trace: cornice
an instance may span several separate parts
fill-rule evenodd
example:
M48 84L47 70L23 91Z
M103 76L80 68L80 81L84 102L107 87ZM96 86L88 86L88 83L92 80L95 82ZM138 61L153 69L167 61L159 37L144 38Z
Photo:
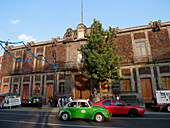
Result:
M34 47L46 45L51 45L55 42L57 44L65 44L70 42L85 41L88 39L86 37L81 39L71 38L73 39L65 38L60 39L58 36L58 38L52 38L52 40L51 41L37 42L39 43L29 42L28 41L27 45L29 44L30 47ZM142 30L147 30L145 29L151 30L151 26L149 25L143 25L145 26L140 26L128 28L122 29L116 29L116 34L119 34L117 35L129 32L139 31ZM12 51L13 50L24 49L25 47L23 44L22 46L10 47ZM166 22L161 23L161 27L165 27L170 26L170 21ZM92 27L87 28L84 26L86 29L87 30L89 31L91 28ZM79 24L78 27L83 25L84 24ZM72 30L75 31L77 30Z
M130 27L132 28L119 29L117 32L119 33L117 34L122 33L129 32L142 30L149 29L151 29L151 26L149 25L144 25L144 26ZM161 22L161 27L163 27L170 26L170 21L162 23Z

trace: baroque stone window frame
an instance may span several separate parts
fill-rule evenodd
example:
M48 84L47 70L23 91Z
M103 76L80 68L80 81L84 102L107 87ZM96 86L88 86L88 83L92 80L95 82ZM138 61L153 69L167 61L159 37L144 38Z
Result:
M148 33L149 29L148 31L144 31L132 32L131 33L132 44L134 57L134 62L137 63L139 62L135 60L139 57L137 55L136 44L138 42L145 42L146 44L146 48L147 54L148 62L151 62L152 61L151 48L148 37ZM145 34L145 38L139 39L134 39L134 35L135 33L139 33L140 32L144 32Z

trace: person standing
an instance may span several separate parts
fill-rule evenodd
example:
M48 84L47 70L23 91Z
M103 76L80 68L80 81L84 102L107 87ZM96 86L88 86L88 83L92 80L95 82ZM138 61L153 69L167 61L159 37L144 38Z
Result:
M54 101L55 107L57 107L58 101L58 97L55 96Z
M67 104L68 100L66 96L65 98L64 101L65 99L65 104Z
M52 108L53 100L52 95L50 98L50 105Z
M57 107L60 108L61 106L61 101L60 103L61 99L62 98L58 98L58 100Z
M49 96L48 103L49 107L51 107L51 98Z
M62 101L62 107L64 107L64 103L65 101L63 96Z
M69 100L69 102L72 101L72 97L70 95Z
M33 103L33 99L31 95L30 102Z
M118 101L119 99L119 95L117 93L116 98Z

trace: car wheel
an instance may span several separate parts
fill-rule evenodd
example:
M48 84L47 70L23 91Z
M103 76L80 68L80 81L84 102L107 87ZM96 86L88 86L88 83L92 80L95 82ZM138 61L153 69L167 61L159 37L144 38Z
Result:
M69 120L69 114L65 112L61 114L60 119L65 121L68 120Z
M170 112L170 105L167 105L167 111Z
M99 122L100 123L104 121L104 117L103 114L99 113L97 113L96 115L95 113L95 118L94 118L96 122Z
M135 109L131 109L128 114L129 114L130 117L137 117L138 115L138 111Z

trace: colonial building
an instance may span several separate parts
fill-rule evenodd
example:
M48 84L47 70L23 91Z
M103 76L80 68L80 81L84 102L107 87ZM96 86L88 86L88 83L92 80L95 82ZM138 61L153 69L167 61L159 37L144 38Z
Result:
M74 96L75 99L80 98L91 98L91 92L95 90L89 86L91 81L83 81L83 78L80 74L79 68L82 65L81 60L82 55L77 49L82 45L88 44L86 36L90 33L91 28L87 28L84 24L79 24L76 30L68 28L63 38L54 38L50 41L35 43L34 42L26 43L31 52L36 55L41 51L42 53L39 57L43 59L42 54L46 57L47 60L53 58L52 51L56 51L56 56L59 66L55 77L54 75L54 68L46 62L35 59L32 61L24 63L16 60L4 52L2 67L7 67L2 69L2 78L1 93L9 92L18 93L22 96L22 102L27 102L28 100L33 94L38 93L43 96L42 97L45 104L49 96L53 96L53 92L54 76L56 79L55 94L58 96ZM157 22L151 22L147 25L123 29L116 28L115 31L116 37L115 42L118 46L116 55L124 55L125 59L121 63L120 75L124 76L125 80L117 82L113 85L108 85L106 84L102 86L102 97L104 98L108 95L111 97L118 93L121 100L131 103L140 103L151 102L152 97L154 96L155 90L166 89L170 89L170 22L163 22L159 21ZM24 46L18 46L16 47L10 46L5 47L11 55L23 60L28 60L34 58Z

